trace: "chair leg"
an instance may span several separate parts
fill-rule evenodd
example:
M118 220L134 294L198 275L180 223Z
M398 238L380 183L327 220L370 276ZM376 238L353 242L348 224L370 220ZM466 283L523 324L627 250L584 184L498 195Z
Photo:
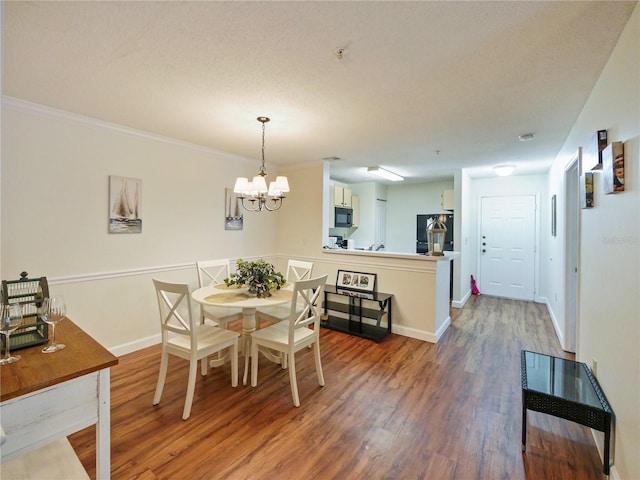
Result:
M200 360L201 364L201 374L202 376L206 376L208 373L208 357L205 357Z
M234 342L230 348L231 350L231 379L232 387L238 387L238 339L236 338Z
M259 353L257 341L253 340L251 346L251 387L257 387L258 365L258 357Z
M321 362L319 342L316 340L314 343L314 350L315 364L319 385L324 386L325 384Z
M197 369L197 360L190 360L189 375L185 404L182 419L186 420L190 417L190 412L194 395Z
M289 366L288 364L289 372L290 382L293 400L294 406L299 408L300 403L297 385L296 375L295 358L295 353L291 352L286 355L289 357Z
M161 354L161 358L159 375L153 400L153 405L157 405L160 401L162 394L167 372L168 366L168 353L163 350Z

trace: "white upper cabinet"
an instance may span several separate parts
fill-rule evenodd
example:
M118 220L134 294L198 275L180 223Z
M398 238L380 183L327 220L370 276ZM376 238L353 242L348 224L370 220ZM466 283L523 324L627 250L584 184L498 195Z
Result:
M360 223L360 206L359 197L353 194L351 198L352 202L353 213L352 222L352 227L358 227Z
M453 211L455 205L454 190L443 190L441 197L441 205L443 210L448 210Z
M336 185L334 187L334 206L352 207L352 192L350 188Z

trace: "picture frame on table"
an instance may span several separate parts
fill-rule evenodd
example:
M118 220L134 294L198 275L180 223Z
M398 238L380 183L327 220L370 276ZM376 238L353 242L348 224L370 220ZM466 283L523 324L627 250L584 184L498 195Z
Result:
M343 289L365 292L375 292L376 286L377 274L360 272L356 272L344 270L338 270L336 281L336 288Z

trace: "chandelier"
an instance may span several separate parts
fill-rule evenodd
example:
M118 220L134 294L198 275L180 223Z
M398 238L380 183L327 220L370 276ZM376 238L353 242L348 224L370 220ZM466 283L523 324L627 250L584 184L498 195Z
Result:
M270 183L268 189L265 180L266 174L264 150L265 150L265 123L271 120L267 117L261 116L256 119L262 123L262 162L259 174L250 181L245 177L238 177L235 183L234 190L246 210L259 212L263 210L272 211L278 210L282 205L286 193L290 191L287 176L277 176L275 181Z

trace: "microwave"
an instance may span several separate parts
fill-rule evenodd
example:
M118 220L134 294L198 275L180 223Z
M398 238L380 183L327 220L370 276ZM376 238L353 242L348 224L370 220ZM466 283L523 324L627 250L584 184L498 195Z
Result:
M338 228L340 227L344 228L352 227L353 217L353 209L351 208L339 207L335 207L335 220L334 227Z

